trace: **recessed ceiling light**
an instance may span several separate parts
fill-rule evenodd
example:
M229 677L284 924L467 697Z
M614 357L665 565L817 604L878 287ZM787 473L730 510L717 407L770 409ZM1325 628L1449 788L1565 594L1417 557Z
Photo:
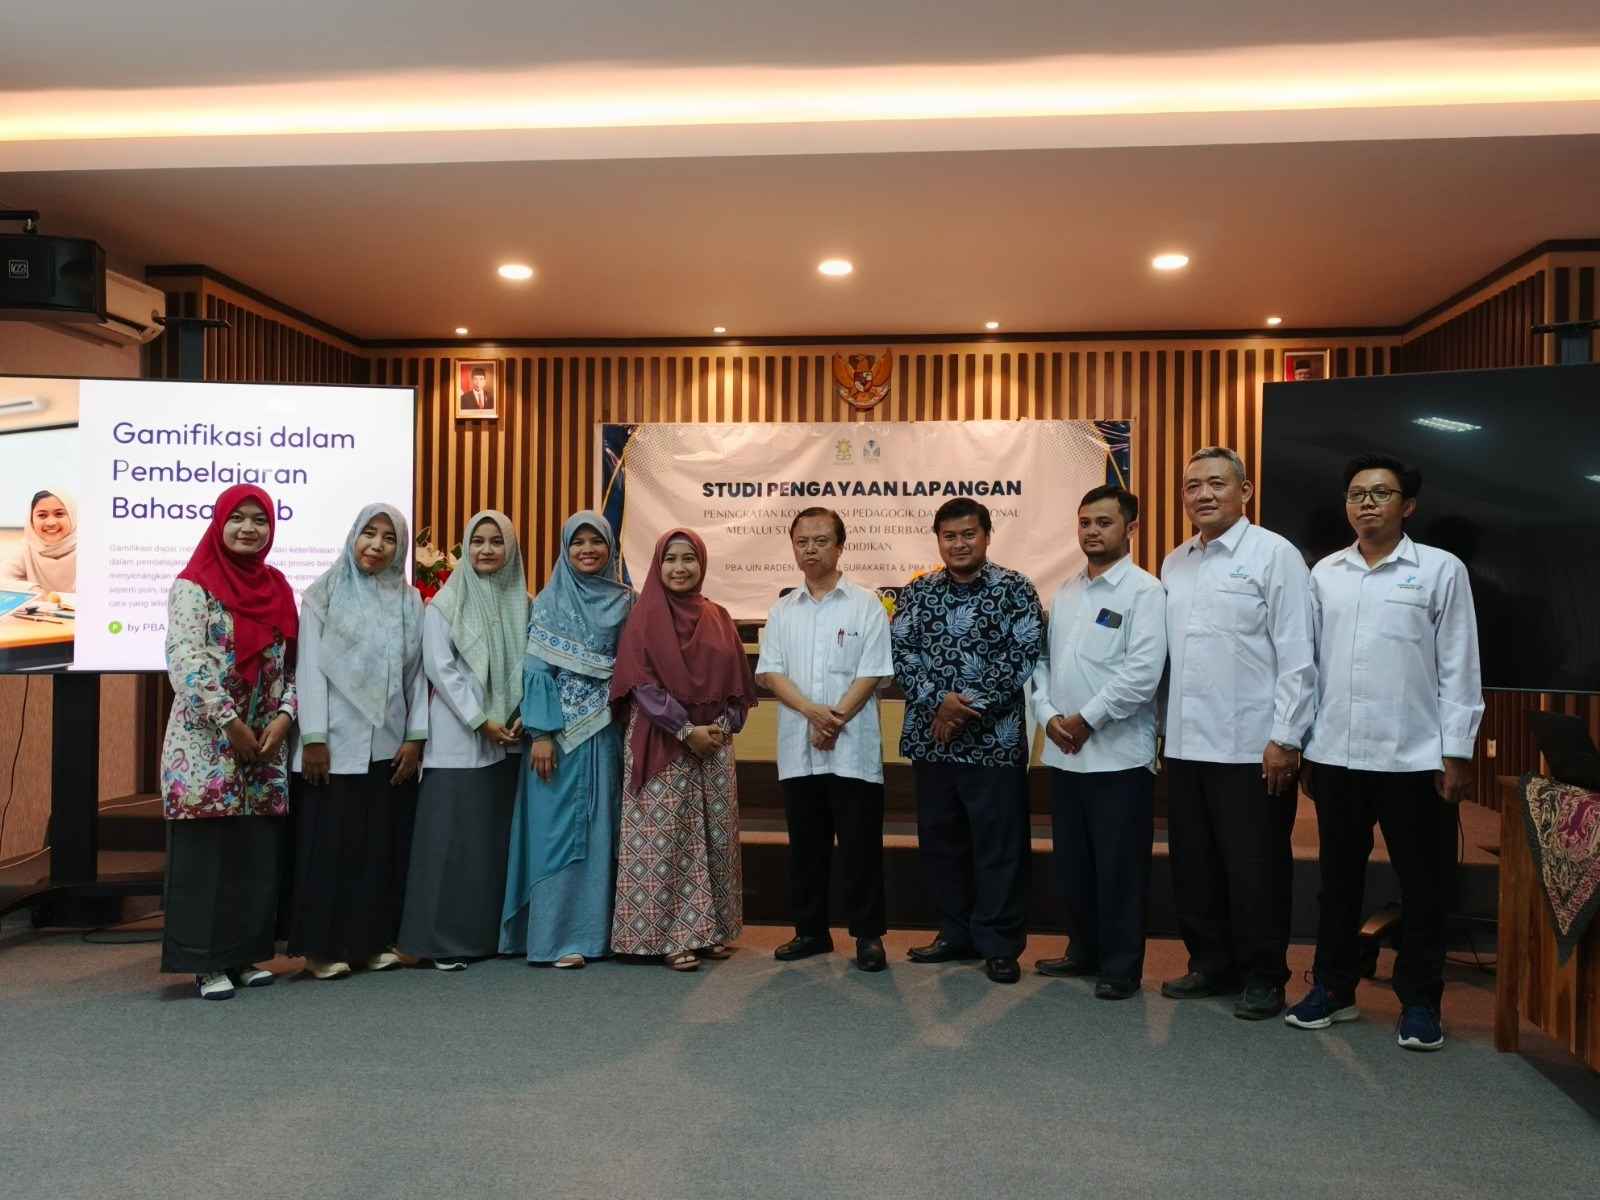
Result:
M526 265L518 264L506 264L498 267L498 273L506 279L520 281L530 279L534 273L532 268Z
M1446 432L1463 432L1479 430L1481 426L1451 419L1435 417L1414 418L1414 423L1429 429Z
M1269 326L1276 326L1282 324L1282 318L1278 316L1269 316L1266 320L1266 324Z
M726 327L720 325L713 328L713 332L717 334L724 334L727 332Z
M995 321L990 321L985 323L985 328L991 331L999 329L999 322Z
M1186 255L1173 253L1159 255L1152 260L1152 265L1158 270L1175 270L1188 265L1189 259Z
M454 328L457 335L466 335L469 331L467 327L462 326Z
M823 274L833 276L842 276L850 274L853 270L853 265L849 261L840 259L830 259L820 263L817 269Z

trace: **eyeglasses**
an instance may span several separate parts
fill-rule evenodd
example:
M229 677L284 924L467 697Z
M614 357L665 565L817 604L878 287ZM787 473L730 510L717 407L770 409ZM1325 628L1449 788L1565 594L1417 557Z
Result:
M1342 494L1347 504L1363 504L1370 497L1373 502L1379 505L1384 505L1392 499L1401 497L1402 492L1385 487L1378 487L1370 489L1352 489Z

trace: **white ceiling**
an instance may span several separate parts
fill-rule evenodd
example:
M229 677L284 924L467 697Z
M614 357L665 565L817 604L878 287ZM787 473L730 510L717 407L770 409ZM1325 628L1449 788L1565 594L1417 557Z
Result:
M0 206L42 209L47 232L93 236L126 266L201 262L363 338L532 337L707 337L718 323L732 336L968 334L997 319L1004 333L1258 327L1274 313L1290 328L1397 325L1538 241L1600 234L1600 5L1559 0L1411 6L1372 2L949 3L944 0L769 3L284 1L244 8L156 0L134 7L59 0L4 16L0 78ZM1151 271L1149 257L1168 249L1189 253L1192 266L1172 276ZM492 271L510 259L536 266L531 284L505 284ZM221 114L225 131L197 137L172 121ZM829 281L813 268L831 255L853 259L855 275ZM971 109L885 114L910 96ZM662 118L638 105L694 103L698 116ZM290 111L310 114L327 133L281 122Z

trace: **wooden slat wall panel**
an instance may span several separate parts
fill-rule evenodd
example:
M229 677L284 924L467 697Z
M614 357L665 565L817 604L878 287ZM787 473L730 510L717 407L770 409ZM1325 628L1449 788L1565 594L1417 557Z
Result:
M1540 365L1545 361L1544 338L1532 334L1531 327L1544 321L1546 301L1546 271L1538 270L1403 344L1395 372L1412 372Z
M600 423L661 422L1131 419L1134 423L1133 472L1145 508L1135 556L1151 569L1188 534L1175 481L1192 450L1214 441L1233 445L1253 468L1260 451L1261 385L1279 378L1283 349L1299 343L1254 339L1224 342L977 344L919 346L898 352L890 396L872 413L860 414L834 397L830 384L832 347L551 350L506 358L502 387L509 399L498 422L457 421L448 386L451 347L374 359L373 381L415 384L419 388L417 521L442 547L459 541L470 516L485 507L503 507L521 532L533 587L543 584L565 515L593 500L593 428ZM1381 373L1394 356L1394 343L1374 338L1334 347L1343 372Z

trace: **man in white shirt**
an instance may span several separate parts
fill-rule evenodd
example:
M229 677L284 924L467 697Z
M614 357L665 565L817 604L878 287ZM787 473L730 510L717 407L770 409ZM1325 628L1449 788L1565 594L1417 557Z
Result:
M1296 813L1300 749L1314 714L1315 688L1308 572L1299 552L1283 538L1252 524L1243 514L1253 489L1238 454L1224 447L1202 447L1184 470L1183 504L1198 534L1172 552L1163 564L1170 660L1164 748L1169 776L1169 844L1178 922L1189 953L1189 974L1162 984L1162 995L1179 1000L1238 991L1233 1015L1248 1020L1264 1020L1283 1010L1292 889L1292 831Z
M1402 1048L1433 1051L1444 1044L1439 1012L1443 989L1446 906L1455 863L1458 804L1469 796L1474 741L1484 709L1480 679L1477 628L1467 569L1455 555L1411 541L1402 525L1415 511L1422 481L1418 470L1386 455L1371 454L1352 459L1343 472L1345 512L1358 537L1353 545L1320 561L1312 570L1311 587L1318 666L1317 717L1307 748L1303 786L1316 803L1320 837L1321 886L1319 928L1311 994L1284 1014L1289 1025L1314 1030L1359 1017L1354 993L1359 979L1361 907L1374 822L1380 825L1402 889L1402 936L1392 980L1403 1009L1396 1038Z
M1110 484L1087 492L1078 509L1078 539L1088 561L1085 570L1062 584L1051 604L1047 648L1033 672L1033 712L1048 737L1041 759L1050 768L1054 870L1069 941L1065 956L1035 963L1041 974L1062 977L1098 975L1095 996L1110 1000L1128 999L1139 990L1144 961L1152 848L1158 690L1166 657L1165 594L1160 582L1128 558L1139 511L1137 496Z
M828 918L830 858L837 833L849 930L857 942L856 964L863 971L882 971L887 964L881 938L886 929L882 843L884 800L881 732L875 690L893 672L888 617L876 593L844 580L838 564L847 536L841 516L827 508L809 508L796 515L789 537L806 585L781 597L769 612L756 677L782 704L778 720L778 766L788 828L796 936L775 951L777 960L792 961L833 950Z

